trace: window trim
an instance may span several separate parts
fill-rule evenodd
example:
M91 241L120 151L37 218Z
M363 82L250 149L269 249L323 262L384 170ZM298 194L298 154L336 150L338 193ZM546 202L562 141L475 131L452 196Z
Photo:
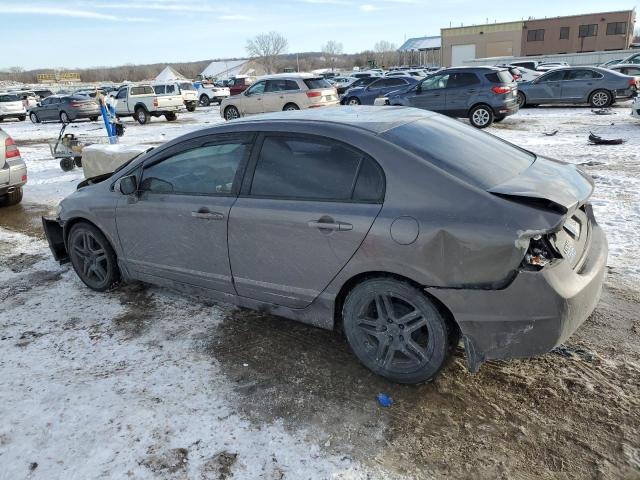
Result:
M606 35L608 36L621 35L626 35L627 31L627 22L621 21L623 22L611 22L607 23L606 30ZM614 24L614 31L613 33L609 33L609 27ZM623 31L619 32L617 30L618 25L619 26L623 26Z
M545 29L531 29L527 31L527 42L544 42L545 33ZM538 38L539 31L540 32L542 32L542 38ZM530 38L530 37L531 32L532 33L534 34L534 39Z
M571 27L569 26L562 26L564 27L560 27L559 38L559 40L568 40L570 39L571 31ZM563 35L563 31L566 31L566 35L564 38Z
M578 38L586 38L597 37L598 35L599 28L597 23L595 24L587 24L579 25L578 32ZM593 36L588 34L589 33L590 27L595 27ZM586 31L587 35L583 35L582 36L581 31L583 27L586 27Z
M159 153L150 157L127 173L118 178L136 174L139 186L142 182L144 171L153 166L177 155L200 148L222 144L230 143L238 140L249 145L248 151L241 160L235 174L232 187L230 193L194 193L172 192L154 192L146 190L139 190L139 196L144 195L172 195L206 197L237 197L244 177L249 160L256 145L256 132L237 132L233 133L210 134L189 139L174 145Z
M283 132L265 131L258 134L258 137L254 143L254 147L249 159L245 172L238 198L260 199L273 200L330 203L355 204L366 204L383 205L386 198L386 189L387 181L385 171L376 160L364 151L345 142L331 137L320 135L296 132ZM323 141L336 142L353 151L357 152L361 157L356 170L351 188L351 199L324 199L300 197L291 197L268 195L259 195L251 194L251 189L258 162L265 140L270 137L278 137L308 139ZM383 182L381 197L379 201L368 201L354 200L353 196L363 162L365 158L373 163L381 175Z

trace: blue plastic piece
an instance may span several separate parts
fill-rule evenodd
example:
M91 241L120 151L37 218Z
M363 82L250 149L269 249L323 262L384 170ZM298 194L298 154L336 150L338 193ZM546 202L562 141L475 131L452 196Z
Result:
M377 398L379 403L382 407L386 408L390 407L393 403L393 399L388 395L384 393L378 393Z

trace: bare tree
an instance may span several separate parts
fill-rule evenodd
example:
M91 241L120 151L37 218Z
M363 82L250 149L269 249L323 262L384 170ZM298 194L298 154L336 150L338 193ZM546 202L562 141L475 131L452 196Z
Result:
M374 50L376 53L376 60L378 65L383 67L387 67L394 62L397 56L396 45L388 41L383 40L378 42L374 45Z
M333 40L329 40L326 44L322 46L322 52L325 56L325 60L332 70L336 69L335 68L338 57L343 53L343 47L342 43Z
M260 34L247 41L246 50L249 55L259 64L264 67L266 73L274 73L276 61L278 56L286 52L288 45L288 41L284 36L277 32L271 31L272 32Z

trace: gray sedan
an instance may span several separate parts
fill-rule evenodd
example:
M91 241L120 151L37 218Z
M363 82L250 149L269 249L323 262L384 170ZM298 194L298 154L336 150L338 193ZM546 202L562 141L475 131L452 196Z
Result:
M122 281L140 281L161 285L343 332L355 355L371 370L396 382L413 383L433 379L463 338L469 368L475 372L484 360L538 355L565 341L596 307L601 289L607 257L607 242L588 201L594 187L590 178L574 166L538 156L438 113L403 107L346 107L269 114L189 133L135 159L115 172L81 182L79 189L61 202L58 218L42 220L53 254L61 262L70 261L81 280L93 290L105 291Z
M610 106L618 98L630 98L635 96L638 87L636 78L604 68L596 67L570 67L554 69L532 81L519 83L518 100L520 107L554 103L573 104L589 104L594 108L601 108Z
M95 122L101 114L100 109L95 99L82 95L53 95L44 99L29 110L29 115L30 119L33 123L37 123L47 121L55 121L65 123L69 123L75 120L82 119L88 119Z

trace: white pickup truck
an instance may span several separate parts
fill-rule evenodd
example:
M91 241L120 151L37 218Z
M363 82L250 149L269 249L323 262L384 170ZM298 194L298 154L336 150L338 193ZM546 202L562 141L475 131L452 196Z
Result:
M117 117L132 116L141 124L146 124L154 117L165 116L167 121L175 121L177 118L177 112L184 107L183 98L179 92L173 95L157 95L154 90L153 86L149 84L139 84L137 85L125 85L119 89L114 98L114 104Z
M199 101L202 106L208 106L212 103L216 103L219 105L223 99L230 97L230 91L228 87L219 87L212 84L199 84L198 87L198 93Z

